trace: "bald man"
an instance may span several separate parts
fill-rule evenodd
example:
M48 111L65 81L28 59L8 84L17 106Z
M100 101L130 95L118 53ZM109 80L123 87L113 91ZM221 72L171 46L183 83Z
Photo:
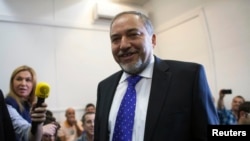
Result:
M65 115L66 119L65 121L61 123L61 127L58 132L58 136L60 139L60 141L74 141L82 134L83 130L81 121L76 120L75 114L75 110L73 108L69 108L67 109L66 110Z

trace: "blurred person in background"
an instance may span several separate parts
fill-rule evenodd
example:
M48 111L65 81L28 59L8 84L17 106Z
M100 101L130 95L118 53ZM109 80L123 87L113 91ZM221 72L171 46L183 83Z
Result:
M67 110L66 108L65 114L66 120L64 121L60 124L61 128L58 131L58 136L60 139L60 141L74 141L82 134L83 130L82 126L82 122L77 120L75 114L75 110L72 108L68 108Z
M85 112L95 112L96 108L94 104L92 103L88 103L85 107Z
M57 133L60 127L60 125L56 120L56 119L53 115L52 111L48 110L46 112L46 118L44 122L44 128L47 128L47 130L53 130L54 128L49 127L54 124L55 125L57 126L56 130L54 132L50 132L45 134L43 134L42 141L60 141L58 137L57 138Z
M233 98L231 104L231 108L229 109L226 108L224 102L224 97L227 95L232 93L232 91L231 90L221 89L219 92L219 97L217 105L217 110L219 118L220 124L223 125L234 125L238 124L238 113L239 107L243 102L244 104L245 100L242 96L238 95Z
M0 141L16 141L16 137L14 129L12 123L7 107L4 100L4 96L1 89L0 90Z
M94 139L94 126L95 112L87 112L83 115L82 119L82 123L84 130L84 131L81 136L76 140L79 141L93 141Z
M238 124L241 125L250 125L250 101L247 101L243 103L239 106L238 115Z

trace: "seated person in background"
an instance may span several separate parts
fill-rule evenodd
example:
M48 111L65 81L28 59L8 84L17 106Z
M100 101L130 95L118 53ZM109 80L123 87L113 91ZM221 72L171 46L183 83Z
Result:
M56 120L56 119L53 115L53 113L49 110L47 110L46 113L46 120L45 118L43 129L47 128L45 129L48 130L55 130L55 131L44 134L43 133L42 141L59 141L59 138L57 136L57 132L60 127L60 125ZM55 128L51 128L51 124L52 126L53 124L57 126L56 130ZM53 133L55 134L50 134Z
M85 113L88 112L95 112L95 108L96 109L94 104L92 103L88 103L85 107Z
M54 119L53 112L49 110L47 110L46 113L46 119L47 121L47 117L53 117Z
M82 123L84 130L84 131L81 136L76 140L78 141L93 141L94 139L94 125L95 113L93 112L87 112L83 115L82 119Z
M239 106L238 115L238 124L241 125L250 125L250 101L247 101L245 102Z
M231 107L231 109L226 109L224 104L224 100L225 94L222 89L221 91L220 89L218 102L217 109L220 122L221 125L235 125L237 124L238 116L238 112L240 104L244 103L245 101L243 97L239 95L234 97L232 100Z
M18 67L13 71L9 82L10 82L9 87L10 89L5 99L6 104L11 118L14 129L15 129L16 139L20 141L37 140L41 141L42 135L43 133L50 132L43 129L43 123L45 119L46 115L45 114L47 106L44 102L41 107L33 108L35 107L34 103L36 103L35 89L36 87L37 81L37 77L35 72L33 68L32 68L28 66L24 65L19 67ZM39 122L38 126L33 126L32 122ZM33 133L31 135L30 129L35 129ZM51 126L51 128L56 128L55 124L54 126Z
M60 139L60 141L74 141L81 135L83 131L82 124L81 122L76 120L75 115L75 110L72 108L68 108L65 113L66 120L65 121L61 123L61 127L58 131L58 136Z

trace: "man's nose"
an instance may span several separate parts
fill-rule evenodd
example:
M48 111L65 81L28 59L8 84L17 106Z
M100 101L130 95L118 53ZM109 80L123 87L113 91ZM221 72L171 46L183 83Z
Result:
M131 43L129 39L125 36L126 37L122 37L120 47L120 49L125 49L131 47Z

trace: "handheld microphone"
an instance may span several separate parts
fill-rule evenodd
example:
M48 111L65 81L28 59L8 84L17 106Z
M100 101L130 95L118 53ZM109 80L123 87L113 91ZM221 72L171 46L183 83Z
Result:
M49 84L45 82L41 82L37 84L35 91L35 95L36 95L38 99L37 100L37 104L36 102L35 108L38 107L39 107L43 104L41 103L44 103L46 97L47 98L49 96L50 88ZM31 133L34 135L36 134L37 126L39 124L38 122L34 122L32 121Z
M38 83L36 87L35 94L37 97L38 98L36 106L37 107L41 106L41 104L45 101L45 97L46 98L49 96L50 88L49 84L45 82L41 82L39 83Z

